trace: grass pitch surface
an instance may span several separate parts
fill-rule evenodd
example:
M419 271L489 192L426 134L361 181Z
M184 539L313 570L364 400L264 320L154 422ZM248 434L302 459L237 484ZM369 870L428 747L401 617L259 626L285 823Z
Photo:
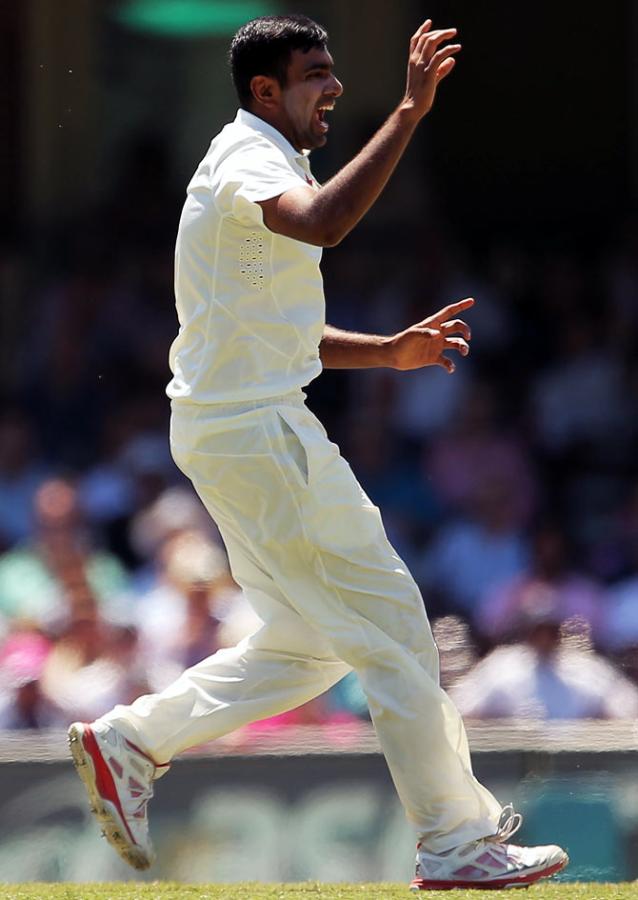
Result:
M217 885L193 885L159 882L147 884L136 883L100 884L30 884L0 885L0 899L5 900L365 900L408 900L420 895L410 893L405 885L381 884L289 884L283 885L256 883ZM550 883L533 886L525 891L485 891L421 892L422 897L448 897L452 900L495 900L499 897L518 897L522 900L638 900L638 882L618 884L578 883Z

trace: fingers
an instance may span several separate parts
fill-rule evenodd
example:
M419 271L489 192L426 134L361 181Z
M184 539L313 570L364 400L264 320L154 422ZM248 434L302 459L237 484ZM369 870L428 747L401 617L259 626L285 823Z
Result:
M453 351L466 358L470 349L468 341L465 337L446 333L446 330L469 331L465 323L451 321L446 323L446 329L429 327L422 325L415 325L394 336L394 358L393 367L402 370L408 370L431 365L441 366L451 373L455 371L456 364L444 354Z
M469 354L469 346L463 338L446 338L444 350L455 350L465 357ZM450 374L454 373L456 366L454 362L441 352L436 364L442 367Z
M416 43L421 53L426 46L431 56L442 42L450 39L456 35L457 29L453 27L445 29L437 29L433 31L428 30L424 30L419 34Z
M433 55L430 61L429 66L438 72L439 67L443 64L445 60L457 53L461 50L461 44L451 44L442 48Z
M458 319L441 323L440 328L441 331L445 336L460 332L466 341L471 341L471 328L462 320Z
M436 71L436 79L438 83L449 74L453 69L455 65L456 60L454 58L450 58L440 65Z
M472 307L475 302L474 298L467 298L448 305L433 315L427 318L424 322L436 327L441 323L454 318L460 313Z
M461 337L450 337L445 339L444 346L444 350L455 350L463 356L467 356L470 350L469 345L465 339Z
M437 361L436 365L440 366L446 370L450 374L454 373L456 367L453 361L442 355L441 355Z
M432 20L427 18L417 30L412 37L410 43L410 49L413 50L416 46L419 39L422 35L427 33L430 29L432 24Z
M458 29L452 28L423 33L417 41L415 50L419 55L416 63L427 67L435 54L440 44L445 41L450 39L456 35Z

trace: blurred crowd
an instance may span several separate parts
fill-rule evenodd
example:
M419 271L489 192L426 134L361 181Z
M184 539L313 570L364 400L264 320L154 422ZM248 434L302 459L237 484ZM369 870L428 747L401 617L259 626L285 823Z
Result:
M473 329L472 353L450 378L443 370L327 372L309 389L309 403L326 424L373 501L381 507L389 536L422 588L441 654L441 679L466 717L633 718L638 714L638 361L638 220L626 219L597 246L583 248L555 240L542 247L494 235L463 244L441 226L414 225L389 236L368 226L324 258L329 321L341 327L387 334L408 326L448 302L472 294L478 302L466 317ZM252 632L260 624L234 584L217 531L168 453L167 351L176 330L172 285L172 243L181 202L161 146L142 142L130 151L111 201L79 223L67 223L37 242L5 241L0 247L2 405L0 409L0 728L57 728L76 718L92 719L115 704L167 686L181 669ZM352 724L367 719L366 702L353 675L330 692L297 711L254 727L253 732L295 724ZM136 205L126 202L135 184Z

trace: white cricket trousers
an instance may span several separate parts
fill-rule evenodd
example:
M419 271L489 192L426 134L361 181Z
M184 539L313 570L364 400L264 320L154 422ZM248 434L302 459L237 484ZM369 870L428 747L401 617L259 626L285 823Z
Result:
M369 501L340 452L298 393L260 403L213 407L173 404L171 448L175 461L189 478L220 530L227 547L232 573L264 625L233 649L223 649L189 669L160 694L140 697L130 707L118 706L104 718L161 764L185 749L219 737L249 723L289 710L319 695L354 668L366 694L373 722L402 805L428 851L437 853L495 832L502 806L473 776L466 734L460 715L438 683L438 654L417 585L387 539L378 509Z

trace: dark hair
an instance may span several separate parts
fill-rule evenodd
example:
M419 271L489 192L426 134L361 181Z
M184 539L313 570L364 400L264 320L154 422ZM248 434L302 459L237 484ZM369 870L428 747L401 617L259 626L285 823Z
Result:
M252 96L250 85L252 78L258 74L276 78L281 86L285 87L288 64L293 50L300 50L306 52L313 48L326 48L328 35L324 28L309 18L301 15L287 15L285 16L265 16L254 19L244 24L233 37L230 48L229 55L232 77L241 106L246 107L250 103Z

